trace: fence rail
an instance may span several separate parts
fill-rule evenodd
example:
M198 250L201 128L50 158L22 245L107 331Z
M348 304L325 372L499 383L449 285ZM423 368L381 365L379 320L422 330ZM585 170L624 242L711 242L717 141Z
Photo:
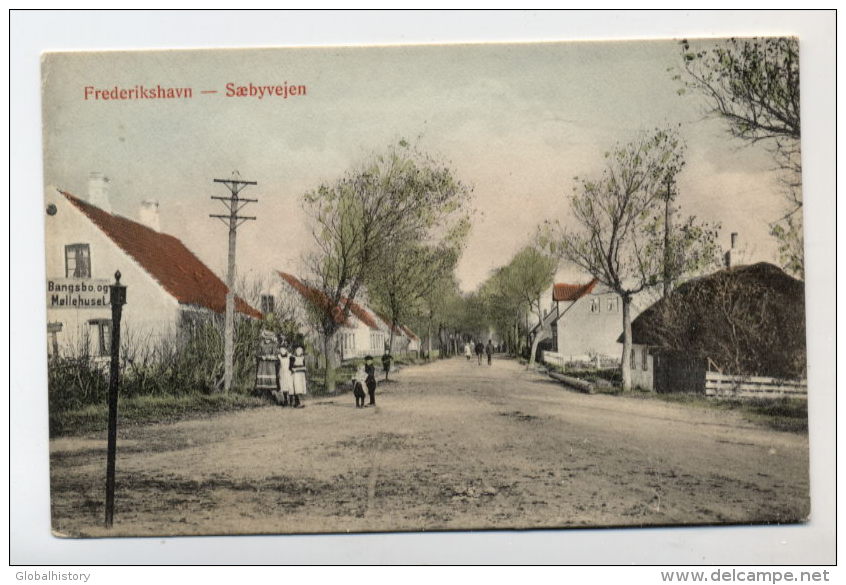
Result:
M735 376L714 372L706 372L705 381L705 394L709 396L754 397L779 397L786 396L800 398L807 398L807 380L785 380L773 378L753 376Z

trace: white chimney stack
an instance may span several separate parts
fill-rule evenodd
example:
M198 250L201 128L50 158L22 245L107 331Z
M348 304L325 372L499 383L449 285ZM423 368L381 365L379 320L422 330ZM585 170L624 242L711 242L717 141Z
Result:
M730 236L731 243L730 248L725 254L725 264L727 268L732 268L740 259L740 251L738 245L738 232L732 232Z
M111 213L111 208L109 196L109 179L105 174L98 172L90 172L88 182L88 202L97 207L107 212Z
M141 205L139 211L139 219L141 223L156 231L160 231L160 225L159 204L158 200L150 199L146 199L141 202Z

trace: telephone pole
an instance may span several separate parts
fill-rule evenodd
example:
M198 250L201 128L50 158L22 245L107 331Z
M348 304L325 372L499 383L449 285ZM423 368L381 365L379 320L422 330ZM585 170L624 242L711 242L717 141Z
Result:
M237 215L245 206L258 200L239 197L239 192L249 185L256 185L256 181L247 181L241 180L238 171L234 171L230 179L213 179L213 183L223 183L230 191L230 197L212 196L211 199L221 201L227 209L228 213L224 215L210 213L210 217L221 219L229 228L228 239L228 263L226 279L227 292L226 297L224 335L224 390L228 392L231 388L233 373L234 351L235 260L236 256L236 231L240 225L249 220L255 220L255 217Z

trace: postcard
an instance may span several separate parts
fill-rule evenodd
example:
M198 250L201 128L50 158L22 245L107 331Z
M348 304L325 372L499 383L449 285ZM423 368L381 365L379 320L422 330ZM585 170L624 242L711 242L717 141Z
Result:
M748 38L44 53L42 62L46 266L44 358L48 364L52 534L64 537L338 533L804 523L810 512L798 38Z

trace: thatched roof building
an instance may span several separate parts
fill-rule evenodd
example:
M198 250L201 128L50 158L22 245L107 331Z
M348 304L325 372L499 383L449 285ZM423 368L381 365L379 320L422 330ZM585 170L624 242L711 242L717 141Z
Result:
M717 368L729 374L798 378L805 377L806 357L804 283L788 275L781 269L769 263L759 263L752 265L734 267L683 283L666 299L659 300L638 316L632 323L633 343L707 359Z

